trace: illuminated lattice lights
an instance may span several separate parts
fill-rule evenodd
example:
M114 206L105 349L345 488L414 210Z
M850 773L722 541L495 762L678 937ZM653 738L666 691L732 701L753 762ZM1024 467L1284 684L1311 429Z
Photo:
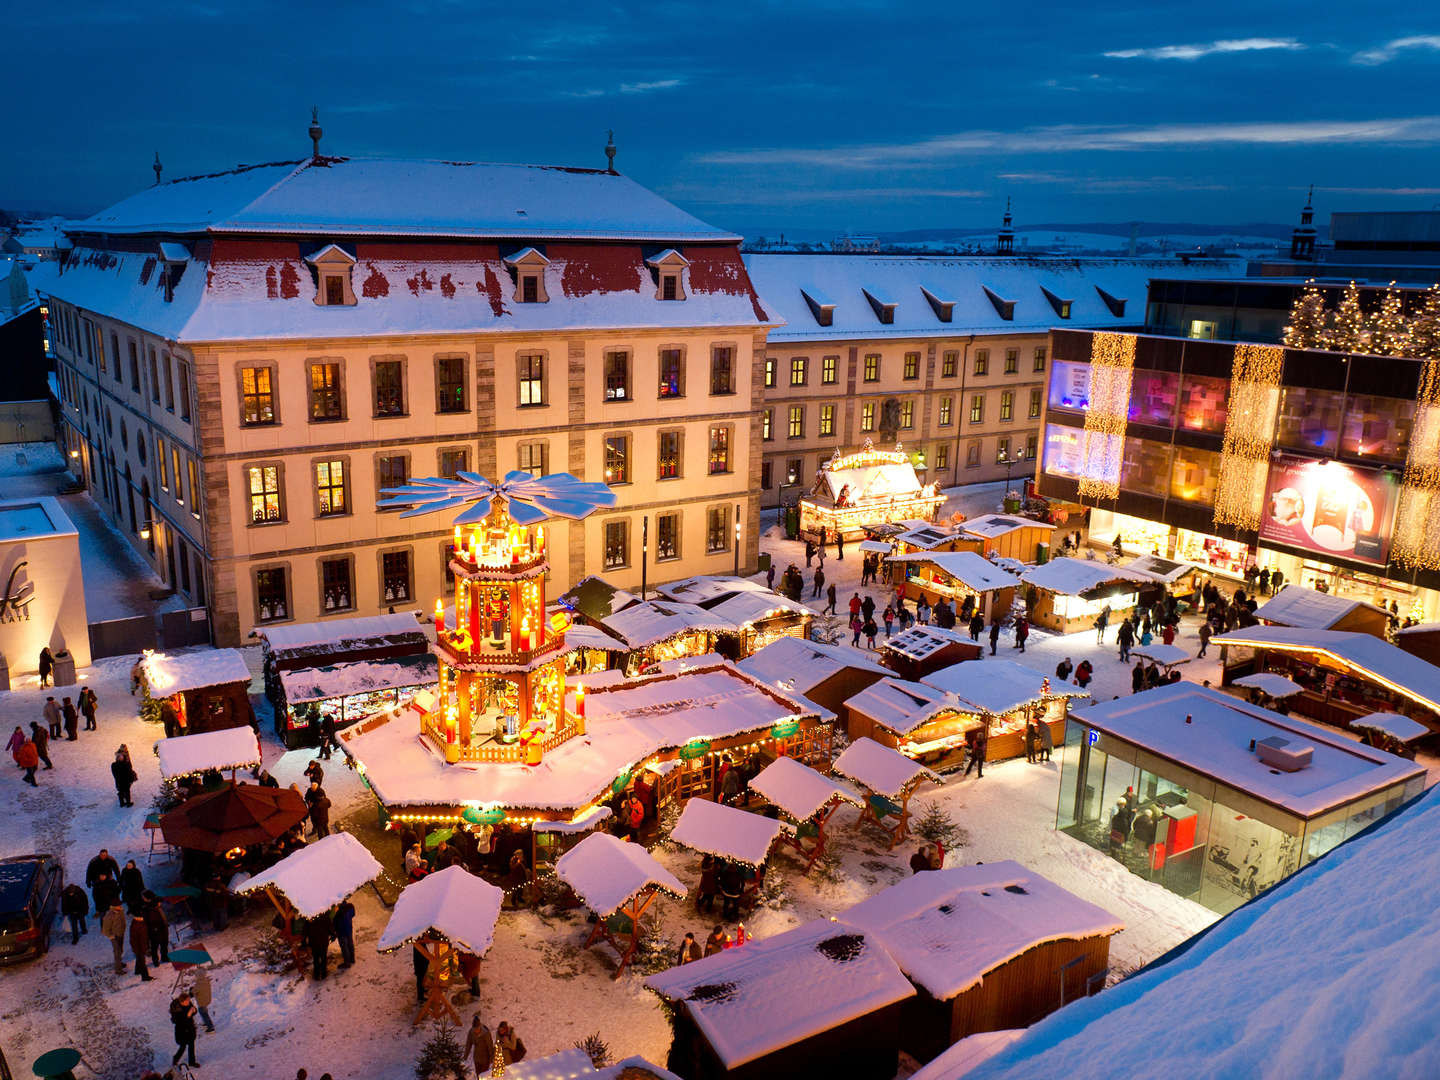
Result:
M1278 408L1284 352L1279 346L1242 344L1235 347L1220 469L1214 501L1213 520L1216 525L1227 524L1244 529L1257 529L1260 522L1268 461L1272 449Z
M1423 366L1401 495L1393 532L1391 555L1396 562L1418 568L1440 569L1440 359L1427 359Z
M1081 446L1079 494L1082 498L1115 499L1118 495L1126 425L1128 414L1136 346L1136 336L1114 333L1095 333L1092 339L1090 399Z

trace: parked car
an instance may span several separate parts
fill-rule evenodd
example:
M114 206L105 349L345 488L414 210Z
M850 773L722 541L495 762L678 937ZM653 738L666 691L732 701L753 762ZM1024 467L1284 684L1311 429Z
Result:
M62 865L53 855L36 854L0 859L0 964L17 962L42 955L49 950L52 926L59 912L60 896L64 886Z

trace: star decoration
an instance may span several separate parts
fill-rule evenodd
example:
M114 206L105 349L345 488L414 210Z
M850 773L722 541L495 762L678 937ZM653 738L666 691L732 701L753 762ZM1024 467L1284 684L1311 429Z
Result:
M454 479L433 477L414 479L400 487L382 489L379 507L387 509L405 507L402 518L468 507L453 518L455 525L477 524L488 516L496 497L505 500L511 518L519 525L528 526L555 517L579 520L600 508L616 505L617 497L604 483L582 481L566 472L538 477L523 471L510 471L498 484L472 472L459 471Z

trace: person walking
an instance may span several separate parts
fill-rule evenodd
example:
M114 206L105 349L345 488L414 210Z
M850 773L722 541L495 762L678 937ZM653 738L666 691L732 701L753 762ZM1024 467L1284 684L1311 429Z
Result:
M78 734L79 715L70 697L66 696L63 700L62 712L67 741L77 741Z
M805 565L807 569L811 568L816 550L816 546L814 542L807 538L805 542Z
M836 555L837 559L843 561L844 557L844 545L843 532L837 528L835 535L835 539Z
M355 910L353 903L346 899L337 906L333 920L334 935L340 950L342 959L339 966L343 969L354 965L355 959L353 929Z
M332 933L333 925L330 913L326 910L308 921L306 932L312 955L312 975L315 980L324 980L328 975L328 948Z
M115 758L110 766L120 807L134 807L131 798L131 789L137 777L128 756L122 749L116 752Z
M188 1065L193 1068L199 1065L195 1053L195 1043L197 1036L196 1016L198 1009L189 992L183 990L171 1005L170 1015L174 1028L174 1035L177 1049L172 1058L172 1067L178 1065L182 1056L188 1055Z
M200 1018L203 1022L207 1033L214 1033L215 1029L209 1010L213 997L211 980L208 970L203 967L198 967L194 985L194 999Z
M1016 621L1015 630L1015 635L1016 643L1014 647L1019 649L1023 653L1025 650L1025 643L1028 638L1029 628L1028 620L1022 616Z
M893 606L887 604L882 615L882 619L884 623L886 639L889 639L892 635L892 627L895 617L895 612Z
M16 725L14 730L6 745L6 750L9 751L13 759L15 758L26 739L23 729L21 725Z
M1058 680L1062 682L1067 682L1074 666L1070 657L1066 656L1057 666L1055 670L1055 674Z
M336 746L336 732L334 719L331 714L327 713L322 716L320 723L320 736L319 757L325 760L329 761Z
M1054 744L1052 730L1048 721L1042 719L1036 725L1038 731L1041 760L1046 763L1050 762Z
M982 612L976 611L971 617L969 621L969 629L971 640L978 643L985 626L985 620Z
M1094 624L1097 631L1097 644L1104 644L1104 635L1108 625L1110 613L1109 605L1105 606L1097 617Z
M38 787L38 783L34 776L40 760L35 743L30 739L26 739L15 753L15 759L20 768L24 771L23 781L34 787Z
M1119 646L1119 660L1124 663L1129 661L1130 651L1134 643L1135 637L1134 625L1131 620L1125 619L1121 624L1117 633L1117 642Z
M124 912L117 898L108 909L104 910L101 922L101 934L108 939L112 945L114 969L118 975L125 972L124 955L124 948L126 932L126 921Z
M50 737L55 738L60 738L62 734L61 730L63 717L60 707L53 696L48 696L43 711L43 715L47 723Z
M827 601L827 605L821 614L836 614L836 608L837 596L835 584L831 583L827 587L826 593Z
M145 889L142 874L134 860L130 859L119 873L118 882L122 899L129 910L133 913L140 907Z
M1145 689L1146 677L1143 660L1137 660L1132 670L1132 693L1137 694ZM1203 656L1203 647L1201 654Z
M863 620L869 620L873 615L876 605L873 597L867 594L862 601L860 608L860 613Z
M986 754L988 750L988 732L983 724L981 727L966 734L967 754L968 758L964 775L968 776L973 769L977 772L977 778L983 778L983 767Z
M305 769L303 775L314 785L323 785L324 771L317 759L312 759ZM307 802L310 797L307 793Z
M1001 628L1002 627L998 619L990 624L989 639L992 657L996 655Z
M823 567L817 567L813 576L813 586L811 596L812 599L818 598L825 583L825 577Z
M472 1020L472 1024L467 1033L462 1053L465 1058L472 1058L477 1071L477 1078L483 1077L492 1068L495 1043L489 1028L482 1021L481 1014L477 1011Z
M873 651L875 647L875 641L878 631L877 625L873 617L869 617L863 622L862 630L867 639L867 648Z
M1166 622L1163 626L1161 636L1163 644L1172 646L1176 635L1176 628L1174 623Z
M36 753L40 761L44 763L44 767L48 770L54 768L48 753L48 743L50 737L46 730L37 722L31 721L31 740L34 745Z
M1076 668L1075 677L1075 682L1081 689L1085 689L1090 682L1093 676L1093 667L1088 659L1083 659Z
M306 793L306 800L309 805L309 817L317 838L323 838L329 834L329 811L331 804L328 797L318 783L312 782L310 790Z
M41 648L38 661L38 671L41 688L49 687L54 665L53 657L48 646Z
M89 686L84 686L79 696L79 708L81 713L85 718L85 730L90 731L97 730L96 717L98 705L98 700L93 690Z
M773 559L766 572L766 588L773 591L774 587L775 569L775 565Z
M72 945L78 944L79 937L87 933L86 917L89 912L90 901L84 890L76 882L72 882L61 891L60 906L61 912L68 920L72 937Z
M169 962L169 926L159 898L152 891L146 890L142 893L141 910L146 928L151 957L151 961L154 966Z
M149 950L149 936L146 921L142 914L136 913L131 919L129 926L129 940L135 964L135 974L141 977L142 981L152 981L153 977L149 973L146 963L146 955Z
M1210 623L1207 621L1201 623L1198 632L1200 643L1200 647L1197 653L1197 658L1205 657L1209 642L1213 634L1213 630Z
M852 631L852 646L858 648L860 644L860 639L863 628L863 623L858 613L851 616L849 625Z

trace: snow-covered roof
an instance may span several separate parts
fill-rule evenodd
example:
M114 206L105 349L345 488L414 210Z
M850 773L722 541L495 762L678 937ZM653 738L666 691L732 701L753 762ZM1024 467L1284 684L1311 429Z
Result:
M1374 712L1350 722L1350 728L1356 730L1373 730L1387 734L1403 742L1411 741L1429 733L1429 728L1403 715L1390 712Z
M270 886L283 895L302 917L312 918L332 908L383 872L383 867L360 841L347 832L334 832L291 853L267 869L252 877L235 891L242 893L260 892Z
M587 623L575 622L565 632L565 642L567 650L584 649L623 652L628 648L625 644L599 628Z
M881 675L890 674L890 670L847 647L782 636L738 663L739 668L763 682L787 692L806 694L826 680L848 668Z
M775 341L820 341L852 339L965 337L970 334L1043 333L1058 325L1091 328L1130 328L1143 321L1150 278L1191 278L1243 271L1243 263L1206 261L1187 266L1179 260L1119 258L1079 259L1013 257L748 254L745 259L752 280L766 304L788 324L769 335ZM882 324L863 291L896 302L892 322ZM833 304L830 326L821 326L803 293ZM1056 296L1073 298L1068 319L1061 319L1044 293L1046 289ZM955 299L946 322L923 291ZM1016 301L1008 319L1004 317L985 290ZM1102 292L1119 303L1113 308Z
M344 618L305 623L257 627L254 634L263 639L271 649L277 651L333 645L340 646L350 642L401 634L412 634L421 630L417 610L388 614Z
M248 724L209 732L169 737L157 741L154 748L163 778L169 779L201 772L211 769L226 770L253 767L261 762L261 753L256 733Z
M1141 572L1168 583L1174 583L1186 575L1201 568L1190 563L1166 559L1156 555L1142 555L1123 565L1128 568Z
M380 660L348 662L330 666L280 671L279 676L287 704L291 705L373 692L379 690L412 687L434 683L438 675L438 662L434 655L426 653Z
M847 708L868 718L898 735L907 735L947 711L963 711L957 699L941 690L923 683L888 677L877 681L846 700L845 704Z
M739 627L731 620L693 604L664 601L649 601L634 604L605 618L602 623L608 632L624 641L630 649L641 649L692 631L739 633Z
M1167 957L1093 997L1076 1001L1034 1025L1022 1038L971 1073L966 1080L1031 1080L1038 1077L1064 1077L1068 1080L1112 1080L1117 1076L1174 1077L1420 1077L1440 1074L1440 1045L1434 1037L1436 1011L1440 1006L1440 913L1433 901L1434 882L1440 878L1440 846L1432 842L1440 825L1440 794L1433 790L1377 827L1360 833L1224 918Z
M911 1075L910 1080L960 1080L968 1075L982 1063L988 1060L1024 1035L1027 1028L980 1032L966 1037L953 1044L923 1067Z
M671 841L699 852L757 867L764 863L772 846L784 828L780 821L702 798L692 798L687 803L669 837Z
M928 551L948 542L955 540L957 533L944 525L926 523L898 534L894 539L915 548Z
M894 549L893 544L879 540L872 540L868 539L858 542L857 547L860 551L884 555L890 554Z
M595 829L614 816L611 807L606 805L598 805L571 821L543 820L532 822L532 831L539 833L555 833L569 835L574 835Z
M388 922L376 945L381 953L396 950L433 930L460 950L482 957L493 942L494 929L503 899L503 890L455 865L427 875L407 885L399 894Z
M1220 645L1256 646L1286 651L1309 651L1325 653L1357 668L1430 709L1440 712L1440 668L1368 633L1335 631L1275 626L1255 626L1215 636L1211 641Z
M894 563L916 563L932 565L973 591L979 593L1018 586L1020 582L1018 578L979 554L971 551L923 551L890 556L888 561Z
M728 575L707 576L700 575L656 586L656 592L666 599L693 604L707 608L740 592L751 592L770 595L771 591L762 583L745 578Z
M597 1069L583 1048L574 1047L540 1058L528 1057L521 1062L506 1064L504 1074L506 1080L682 1080L677 1075L637 1055Z
M1286 677L1270 672L1260 672L1233 679L1233 685L1257 689L1272 697L1282 698L1302 692L1304 688Z
M987 658L982 661L966 661L927 674L923 681L954 696L961 704L979 712L999 716L1024 706L1039 704L1051 698L1089 696L1086 692L1052 679L1047 692L1044 673L1011 661Z
M833 764L834 771L857 782L870 791L891 799L898 799L909 786L922 780L940 781L937 774L910 758L869 738L863 737L854 741Z
M922 486L912 463L906 461L902 463L867 464L832 470L827 463L822 464L821 479L824 489L821 493L833 502L845 487L849 488L846 496L851 505L870 500L883 501L895 498L912 498L920 494Z
M597 575L589 575L576 582L560 599L562 605L596 622L600 621L634 603L638 603L640 599L637 595L618 588Z
M913 996L916 991L881 945L865 932L840 922L818 919L772 937L753 939L745 945L647 977L646 985L671 1001L682 1003L726 1068L730 1070Z
M250 683L251 674L241 653L234 649L204 649L181 653L170 654L155 652L145 654L142 660L142 671L151 696L155 698L166 697L186 691L241 682Z
M802 604L774 592L742 591L709 606L708 610L718 618L731 622L742 629L767 619L790 615L812 617L814 612Z
M1331 593L1323 593L1295 584L1286 584L1279 592L1257 608L1255 616L1262 621L1283 626L1324 630L1331 627L1358 608L1365 608L1384 615L1384 610L1371 604Z
M1166 684L1141 694L1098 704L1073 717L1076 721L1178 763L1301 818L1313 818L1361 797L1424 776L1424 770L1412 763L1355 742L1319 726L1249 704L1229 694L1189 682ZM1250 749L1252 743L1275 736L1312 749L1310 765L1293 772L1274 770Z
M1149 646L1137 644L1131 647L1131 653L1137 657L1153 661L1158 665L1170 667L1188 662L1191 658L1190 654L1181 647L1174 645L1168 645L1158 641L1153 641Z
M430 741L420 736L418 715L407 707L388 711L379 723L368 722L340 733L341 748L366 766L366 778L379 799L387 805L463 805L471 802L550 811L578 810L607 790L615 778L655 755L697 741L721 740L767 729L781 721L816 719L817 711L725 663L680 674L618 680L602 687L587 681L586 733L546 753L540 765L477 762L448 765Z
M1065 595L1080 595L1103 585L1132 582L1147 583L1157 580L1150 575L1127 567L1112 566L1102 561L1060 557L1030 569L1021 575L1021 580L1038 588Z
M569 885L590 910L602 918L609 916L644 890L654 888L682 899L689 890L639 843L626 841L607 833L592 833L556 861L555 870L558 876Z
M858 806L862 804L862 797L849 785L825 776L814 769L790 757L779 757L765 768L750 781L749 787L778 807L796 821L805 821L812 817L835 798Z
M1004 514L989 514L979 517L968 519L958 527L961 532L985 539L995 539L1014 531L1027 528L1053 530L1055 526L1035 519L1021 516Z
M946 629L934 624L923 625L916 623L880 644L882 651L890 651L911 660L923 660L948 645L958 643L967 643L974 645L965 634L953 629Z
M843 921L862 929L881 943L909 978L937 1000L948 1000L980 983L986 974L1038 945L1056 940L1077 940L1116 933L1124 926L1115 916L1069 892L1017 862L1005 861L919 873L900 881L844 912Z
M1433 622L1429 623L1417 623L1407 627L1401 627L1394 632L1400 635L1435 633L1440 632L1440 622Z

